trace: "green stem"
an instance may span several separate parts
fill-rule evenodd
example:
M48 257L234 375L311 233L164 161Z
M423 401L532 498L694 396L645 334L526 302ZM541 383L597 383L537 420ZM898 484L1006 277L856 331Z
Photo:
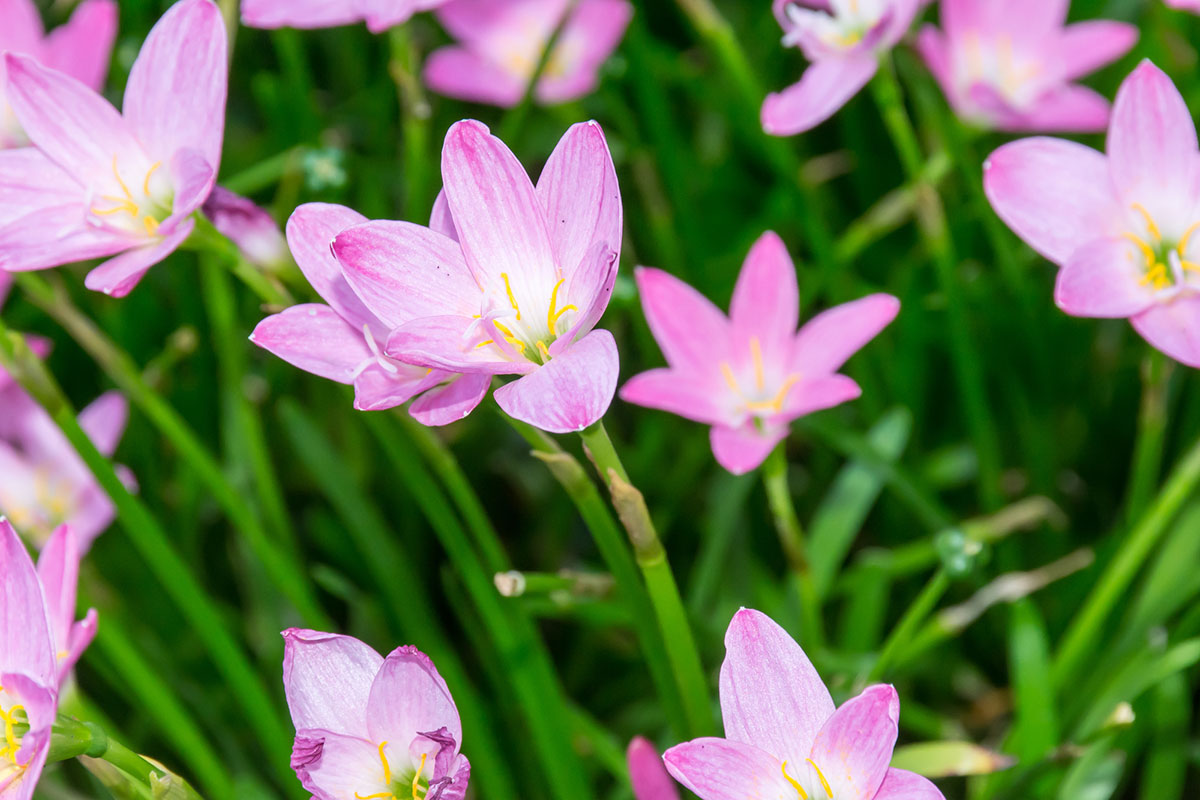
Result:
M897 656L910 645L920 626L932 612L949 587L949 576L940 566L934 573L902 617L881 648L879 656L869 673L868 682L876 682L887 676L889 670L897 660Z
M581 438L602 480L611 492L614 505L632 543L636 562L641 570L689 723L692 737L711 735L713 727L709 688L680 593L663 547L642 495L629 481L628 475L602 422L598 421L581 433Z
M182 247L186 249L219 256L228 262L231 270L268 308L284 308L295 304L295 300L286 289L275 277L264 272L247 260L236 245L219 232L203 214L197 212L193 217L196 229ZM298 270L290 270L295 275L299 276Z
M1109 615L1122 599L1138 571L1184 504L1195 498L1200 481L1200 439L1186 454L1139 522L1121 544L1107 568L1094 585L1092 590L1066 632L1054 662L1052 676L1055 686L1061 691L1068 687L1086 662L1096 643L1103 634Z
M820 603L807 555L804 533L792 500L788 479L788 466L786 456L786 442L781 442L768 457L763 468L762 475L774 524L786 559L796 582L800 598L804 646L811 652L824 646L824 635Z
M1001 462L999 441L988 404L981 359L970 337L968 318L957 277L957 263L941 199L933 185L925 184L924 202L918 212L918 228L934 262L941 290L946 298L949 321L949 343L958 390L964 403L969 427L979 465L979 499L985 510L995 510L1003 504L1000 486ZM871 86L874 98L895 145L908 178L915 181L921 178L924 162L918 137L904 105L902 92L890 59L885 57Z
M1126 505L1126 519L1132 522L1141 517L1152 498L1160 473L1167 423L1168 385L1172 370L1172 363L1157 350L1151 348L1141 366L1142 394L1138 420L1138 430Z
M536 97L537 86L550 61L564 29L574 13L578 0L569 0L562 12L549 39L545 42L535 67L528 80L522 97L518 104L506 113L498 128L498 138L512 145L523 128Z
M425 96L420 77L420 53L412 38L410 25L402 24L392 28L388 34L390 52L389 73L396 86L398 99L402 114L401 123L405 173L405 213L407 219L426 219L429 215L430 207L429 189L429 165L432 161L427 157L430 134L430 121L432 110Z

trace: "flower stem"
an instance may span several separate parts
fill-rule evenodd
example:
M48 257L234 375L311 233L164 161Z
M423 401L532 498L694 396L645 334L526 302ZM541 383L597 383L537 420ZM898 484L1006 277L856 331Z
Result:
M431 161L427 156L430 134L430 121L432 110L425 96L420 77L420 52L413 40L410 24L401 24L391 28L388 34L390 53L388 68L391 77L396 86L401 115L402 144L404 149L405 187L405 219L423 219L429 216L431 199L429 195L429 165Z
M509 110L502 119L498 129L498 138L511 145L521 132L536 98L537 85L550 63L555 49L568 22L574 13L578 0L569 0L564 6L551 35L544 44L535 67L527 81L524 92L518 104Z
M603 481L611 492L613 504L633 546L635 558L644 579L689 722L690 735L694 737L710 735L713 728L709 687L680 594L667 557L642 495L632 483L601 420L581 432L585 447Z
M1172 371L1172 363L1157 350L1151 348L1141 366L1142 395L1138 421L1138 430L1126 506L1126 519L1131 522L1141 517L1150 501L1159 478L1167 423L1168 384Z
M762 475L774 524L785 556L795 580L800 598L803 644L810 652L825 645L820 603L807 555L804 532L793 503L788 483L788 466L786 456L786 442L781 442L772 452L764 464Z

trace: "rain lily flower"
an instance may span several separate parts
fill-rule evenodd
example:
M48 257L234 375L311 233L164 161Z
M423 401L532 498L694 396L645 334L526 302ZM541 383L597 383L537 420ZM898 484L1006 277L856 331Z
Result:
M200 209L219 232L233 242L250 263L268 269L276 267L287 260L287 243L272 215L252 201L220 186L214 186L211 193Z
M148 269L174 251L189 235L195 225L191 217L209 195L220 162L226 91L226 36L219 9L209 0L180 0L154 26L133 66L126 89L123 116L92 89L65 74L41 66L29 57L7 54L8 100L34 148L0 152L0 223L0 268L11 271L41 269L93 258L115 256L92 271L85 280L88 288L123 297L135 286ZM7 206L20 201L24 214L15 220Z
M89 611L84 621L75 624L74 615L79 553L70 528L58 529L43 552L36 568L10 522L0 517L0 580L4 601L0 606L0 796L7 800L31 800L49 752L52 723L56 715L60 684L96 633L96 612Z
M28 56L44 66L61 71L94 90L101 89L106 77L118 21L117 4L112 0L86 0L77 7L69 20L49 35L45 33L39 11L33 0L8 0L0 5L0 50ZM0 99L0 147L14 147L26 143L27 139L7 103ZM0 66L0 87L4 82L4 70Z
M548 43L569 9L570 13L534 90L534 100L545 105L567 102L584 96L595 89L600 68L621 41L633 14L632 5L626 0L578 0L572 11L570 0L452 0L438 10L437 18L460 43L434 51L425 66L424 81L435 92L460 99L504 107L516 106L523 97Z
M284 630L285 649L283 679L287 701L296 730L292 765L304 788L318 800L368 800L463 800L471 771L467 758L458 751L462 736L460 718L448 688L430 659L413 646L401 646L384 658L369 646L351 637L300 629Z
M310 29L340 26L365 21L369 30L376 34L407 21L415 13L436 8L447 0L244 0L241 9L242 23L249 27L271 29L283 27Z
M649 741L641 737L635 737L630 743L627 749L627 761L635 800L679 800L679 795L675 784L665 769L663 762L657 751Z
M899 700L893 686L873 685L838 708L808 658L792 638L770 618L757 611L742 609L734 617L726 633L726 657L720 672L719 691L726 738L701 738L670 748L663 757L669 772L702 800L744 800L750 786L753 796L777 800L944 800L942 793L928 780L912 772L888 767L898 733Z
M435 228L378 220L339 233L332 247L345 276L365 305L383 321L401 323L389 336L383 353L392 359L433 369L477 375L515 374L522 377L495 390L496 401L507 414L547 431L561 433L582 430L604 416L616 388L618 353L611 333L593 329L608 304L616 277L622 230L622 206L615 172L602 130L595 122L572 125L552 153L535 187L511 151L478 121L456 123L447 134L442 159L445 201L435 210Z
M810 64L798 83L781 92L769 95L764 102L761 114L764 130L771 135L786 136L804 132L827 120L869 82L877 70L880 54L894 46L905 34L922 5L921 0L774 0L773 9L784 31L783 45L799 47Z
M472 411L486 394L492 376L483 374L463 375L402 363L383 354L381 348L393 328L412 317L392 314L392 307L381 305L378 317L358 296L342 274L330 248L336 236L345 229L368 222L364 216L342 206L313 203L298 207L287 223L287 238L294 258L314 289L328 304L301 304L261 321L251 336L251 341L301 369L355 387L355 407L360 410L379 410L398 406L419 395L409 412L424 425L444 425L462 418Z
M1109 105L1104 96L1072 82L1125 54L1137 40L1138 28L1124 23L1101 20L1065 25L1070 0L1020 0L998 4L992 0L941 0L940 11L944 32L928 25L918 37L918 49L957 113L967 120L991 128L1007 131L1044 131L1089 132L1103 130L1108 123Z
M112 522L116 512L112 502L49 415L17 385L0 383L0 406L5 412L0 424L0 513L10 518L24 533L43 546L55 529L65 523L72 528L80 550L86 552L94 541ZM119 393L111 392L103 395L79 413L79 422L98 450L110 457L117 447L128 418L128 402ZM132 490L137 483L127 468L117 467L122 479Z
M1143 61L1123 83L1115 100L1105 155L1078 143L1050 138L1029 138L1005 145L992 154L984 165L984 187L996 213L1028 244L1059 267L1054 301L1066 313L1080 317L1126 318L1152 346L1184 364L1200 368L1200 235L1200 151L1192 116L1170 79L1149 61Z
M757 468L777 444L787 436L792 419L858 398L862 391L853 380L836 372L847 360L892 321L899 311L899 300L887 294L872 295L823 312L798 331L799 293L795 269L780 237L768 231L752 247L735 286L729 317L689 285L660 270L640 267L636 276L647 321L669 365L634 376L620 389L624 401L668 411L711 426L711 443L716 460L731 473L742 474Z

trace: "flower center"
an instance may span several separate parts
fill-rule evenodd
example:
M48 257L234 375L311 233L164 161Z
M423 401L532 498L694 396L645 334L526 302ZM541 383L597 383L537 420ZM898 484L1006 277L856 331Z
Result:
M1145 224L1145 236L1128 231L1121 236L1133 243L1138 250L1144 262L1144 274L1140 282L1141 286L1148 286L1157 291L1184 283L1187 271L1200 272L1200 264L1187 260L1187 249L1192 236L1200 227L1200 222L1192 224L1175 243L1166 240L1156 222L1143 205L1134 203L1131 208L1141 216Z
M568 327L565 315L570 311L578 312L578 307L572 304L560 305L559 295L566 278L560 277L551 290L544 319L540 312L530 316L523 313L508 274L501 273L504 290L502 299L498 299L499 293L495 291L489 298L489 310L475 316L477 323L468 330L468 336L477 335L484 337L475 344L474 348L495 347L509 360L525 360L544 365L551 359L549 348Z
M784 36L784 45L789 46L803 43L807 37L813 36L824 45L842 49L850 48L860 43L868 32L879 20L881 16L878 0L831 0L828 11L804 7L798 1L785 5L785 13L796 28Z
M22 497L6 492L0 486L0 512L9 517L15 526L41 543L48 539L52 531L72 516L77 508L70 483L57 478L45 467L38 467L33 474L33 495Z
M23 705L12 702L13 698L0 685L0 722L3 726L3 745L0 749L0 779L4 778L14 770L22 771L26 767L17 763L17 754L21 745L21 737L16 734L16 725L27 724L27 719Z
M785 760L782 764L781 770L785 779L796 790L799 800L809 800L817 793L808 791L802 782L788 773L787 766L788 762ZM834 795L830 785L820 769L813 759L809 758L805 760L818 780L821 788L826 796L827 800L834 800Z
M422 753L419 764L410 781L407 777L393 777L393 772L386 754L387 741L382 741L379 746L378 750L383 772L383 785L388 788L384 791L367 794L354 793L358 800L407 800L407 795L411 792L411 800L422 800L428 789L428 779L422 777L427 759L427 754Z
M744 392L737 376L729 362L721 362L719 366L724 380L741 402L741 408L747 413L758 416L767 416L781 413L788 394L793 386L800 380L800 375L795 373L789 374L777 390L772 394L768 394L761 344L757 336L751 336L749 342L753 372L753 392Z
M985 83L994 87L1016 106L1024 105L1035 99L1031 83L1042 71L1042 64L1035 59L1028 59L1017 53L1011 36L1007 34L998 35L993 39L985 42L978 32L971 32L965 36L964 46L966 62L965 69L967 87L975 83Z
M139 195L133 192L119 171L117 156L113 156L112 171L116 184L116 192L95 197L96 204L89 209L92 215L102 220L103 224L132 232L156 237L160 223L171 214L171 201L168 197L160 174L161 162L156 162L149 167L142 181Z

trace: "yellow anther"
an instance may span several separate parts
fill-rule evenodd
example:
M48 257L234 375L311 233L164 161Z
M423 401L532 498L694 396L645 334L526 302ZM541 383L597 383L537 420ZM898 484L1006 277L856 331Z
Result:
M385 749L388 742L383 740L379 745L378 750L384 772L385 779L384 780L385 784L390 785L392 780L390 765L386 756Z
M508 275L507 273L501 273L501 276L504 282L508 298L511 306L516 312L516 320L520 322L521 318L520 309L512 291Z
M490 345L494 344L494 340L488 339L477 344L475 347L477 349Z
M526 346L524 342L516 338L512 331L502 324L497 321L493 320L492 323L495 327L503 336L506 342L515 347L523 356Z
M92 208L91 213L100 216L106 216L121 213L127 213L135 216L140 208L131 200L105 195L100 198L116 204L115 206L109 209L102 209Z
M736 394L740 395L741 393L734 374L729 364L725 362L721 362L719 366L723 376L727 384Z
M830 785L820 769L814 761L810 758L807 758L808 762L816 772L824 790L826 791L829 800L832 800L833 796L833 792Z
M1142 216L1146 224L1148 230L1152 238L1156 241L1162 241L1161 233L1157 225L1148 211L1141 204L1135 203L1130 207Z
M551 357L549 353L548 349L544 341L539 340L536 342L536 346L539 352L547 362Z
M1157 261L1157 256L1152 247L1141 238L1134 234L1129 232L1122 234L1122 237L1130 241L1139 249L1144 258L1147 269L1152 269L1155 265Z
M578 310L575 305L569 305L565 306L561 309L557 309L557 295L560 288L566 278L560 278L555 285L553 289L547 317L547 328L550 333L554 334L557 323L561 316L570 310Z
M117 164L117 156L114 155L112 163L112 171L126 198L131 202L133 202L132 194L123 180L119 172Z
M411 788L413 800L422 800L418 795L420 778L427 760L427 754L422 753L420 763L412 782Z
M1181 261L1180 264L1183 270L1188 270L1200 272L1200 265L1195 262L1187 261Z
M752 336L749 341L754 367L757 390L762 391L764 387L764 372L761 345L757 336Z
M156 171L161 167L161 161L154 163L147 172L143 185L143 192L148 197L151 193L150 186L149 186L151 178Z
M775 413L781 413L788 394L793 385L800 380L800 375L790 375L781 388L771 400L750 402L746 402L746 409L753 411L772 411Z
M1143 286L1153 284L1155 289L1161 288L1160 283L1166 281L1167 270L1163 264L1159 263L1152 267L1138 283Z
M388 743L387 741L382 741L378 746L378 751L384 774L384 784L390 788L392 783L392 773L390 765L386 755L385 749ZM354 796L359 800L396 800L394 792L390 791L377 793L368 795L362 795L356 792ZM424 765L424 757L421 764Z
M20 742L17 738L15 733L14 726L16 722L15 718L18 711L25 712L23 705L13 705L6 711L0 708L0 717L3 721L4 725L5 748L2 752L4 756L14 760L16 755L20 748Z
M1188 228L1180 239L1176 249L1181 259L1186 257L1186 252L1190 239L1197 229L1200 229L1200 221L1192 225Z
M786 759L782 764L781 770L784 778L791 784L798 794L800 800L808 800L809 795L803 787L793 778L789 775L786 769L787 765Z
M152 236L157 235L158 229L160 224L157 220L147 214L143 219L144 226L147 233Z

